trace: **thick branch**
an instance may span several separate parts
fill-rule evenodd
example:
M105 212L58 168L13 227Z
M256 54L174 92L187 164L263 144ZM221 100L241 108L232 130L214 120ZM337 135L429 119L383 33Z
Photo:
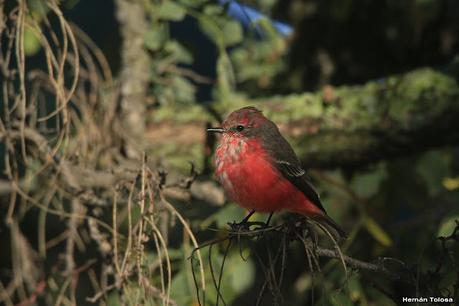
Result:
M457 82L453 77L428 69L421 69L407 74L369 83L363 86L350 88L346 87L334 89L330 88L314 96L315 100L308 106L308 95L299 96L303 101L304 116L285 124L284 128L293 141L306 166L327 168L339 166L358 166L381 160L415 153L437 147L459 143L459 134L455 132L459 129L459 88ZM288 107L284 111L291 116L295 116L294 107ZM268 103L274 106L274 100Z
M459 87L454 75L450 75L430 69L420 69L412 72L378 81L373 81L361 86L328 87L317 93L295 94L254 100L239 98L235 98L230 105L216 105L217 110L223 114L243 106L252 105L259 107L269 117L279 125L283 133L291 141L306 167L321 168L360 166L380 160L415 153L432 148L459 143L459 106ZM180 129L187 131L195 131L194 141L202 144L204 137L204 127L200 129L192 128L203 117L200 115L180 124ZM173 117L177 112L165 109L171 116L163 116L164 120L154 125L166 130L165 125L178 125ZM169 143L174 143L174 147L180 147L181 142L193 143L190 133L185 140L173 134L166 138ZM193 113L182 109L181 112ZM160 135L156 134L154 138L158 139ZM187 152L191 151L187 145Z
M140 148L134 148L141 142L145 129L145 118L146 108L145 99L149 81L150 63L150 59L144 45L144 38L148 28L148 24L145 9L141 1L137 1L117 0L117 18L120 24L121 33L123 40L121 56L122 56L122 64L120 73L121 99L121 107L123 118L123 124L128 135L133 138L127 148L128 154L135 157L134 149L142 149Z

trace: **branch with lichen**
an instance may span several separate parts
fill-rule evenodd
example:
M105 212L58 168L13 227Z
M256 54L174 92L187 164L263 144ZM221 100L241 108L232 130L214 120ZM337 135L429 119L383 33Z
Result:
M271 119L278 124L282 132L290 141L306 167L313 168L325 168L362 166L377 161L415 153L437 147L459 143L459 134L454 131L459 130L459 92L457 67L451 65L449 73L427 68L421 69L375 81L359 86L326 87L315 93L305 93L254 99L249 99L235 95L230 103L217 103L211 107L222 115L243 106L252 105L258 107ZM166 151L170 148L179 148L186 144L188 160L190 152L197 152L201 154L202 150L194 149L190 150L190 146L201 146L205 139L204 120L215 121L194 106L187 110L182 105L180 110L164 107L150 126L151 137L157 139L161 137L161 133L166 134L168 143L161 150ZM182 132L180 133L166 133L167 125ZM182 137L183 133L188 134L186 138ZM201 128L196 128L201 121ZM193 158L199 160L198 155Z

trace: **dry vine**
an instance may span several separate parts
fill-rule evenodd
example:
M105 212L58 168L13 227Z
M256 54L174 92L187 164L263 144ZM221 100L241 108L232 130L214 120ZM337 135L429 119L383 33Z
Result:
M8 12L4 2L0 0L0 59L2 106L0 124L0 138L5 146L4 162L5 178L1 180L0 197L5 205L5 226L10 234L11 248L11 275L0 279L0 303L7 305L30 305L39 299L56 304L77 304L77 291L83 278L88 280L94 293L87 301L104 303L111 292L118 291L124 303L139 304L130 293L134 290L144 290L144 297L166 305L177 305L170 295L172 273L171 262L168 252L168 230L178 221L185 229L184 239L190 239L196 248L197 242L185 219L167 200L168 190L173 187L188 192L189 183L165 184L165 178L145 156L140 160L125 158L122 147L127 143L119 108L119 93L104 55L83 32L64 18L57 1L49 0L43 2L46 13L33 12L25 0L21 0ZM24 32L29 30L39 43L41 50L37 56L44 56L45 70L32 68L26 61L24 42ZM37 248L33 246L23 232L21 224L30 213L37 218ZM156 255L152 265L146 258L146 250ZM191 182L196 175L194 171L190 177L182 180ZM52 259L51 270L42 269ZM204 278L202 274L200 287L205 290ZM57 258L49 258L54 252L59 254ZM98 249L96 253L89 252L94 246Z

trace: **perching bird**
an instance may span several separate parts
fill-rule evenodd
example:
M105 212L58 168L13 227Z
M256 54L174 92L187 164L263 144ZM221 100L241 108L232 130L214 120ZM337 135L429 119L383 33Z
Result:
M244 107L230 114L224 121L221 127L208 129L209 132L216 132L222 134L215 156L216 174L228 197L245 208L251 210L249 217L256 211L267 213L271 213L282 210L286 210L306 216L320 223L336 238L345 238L345 233L327 214L321 203L319 196L310 182L298 158L290 145L280 133L276 124L269 120L256 107Z

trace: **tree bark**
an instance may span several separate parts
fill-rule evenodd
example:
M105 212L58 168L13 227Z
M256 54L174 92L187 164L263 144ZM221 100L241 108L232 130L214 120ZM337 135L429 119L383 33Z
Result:
M146 120L145 118L146 108L145 100L149 83L150 59L144 45L144 38L148 28L148 24L145 9L141 1L116 0L117 7L116 14L120 26L123 43L122 42L121 58L122 64L119 79L121 91L121 100L120 102L124 128L130 142L126 145L127 155L134 158L140 155L134 151L141 151L142 137L144 137Z

